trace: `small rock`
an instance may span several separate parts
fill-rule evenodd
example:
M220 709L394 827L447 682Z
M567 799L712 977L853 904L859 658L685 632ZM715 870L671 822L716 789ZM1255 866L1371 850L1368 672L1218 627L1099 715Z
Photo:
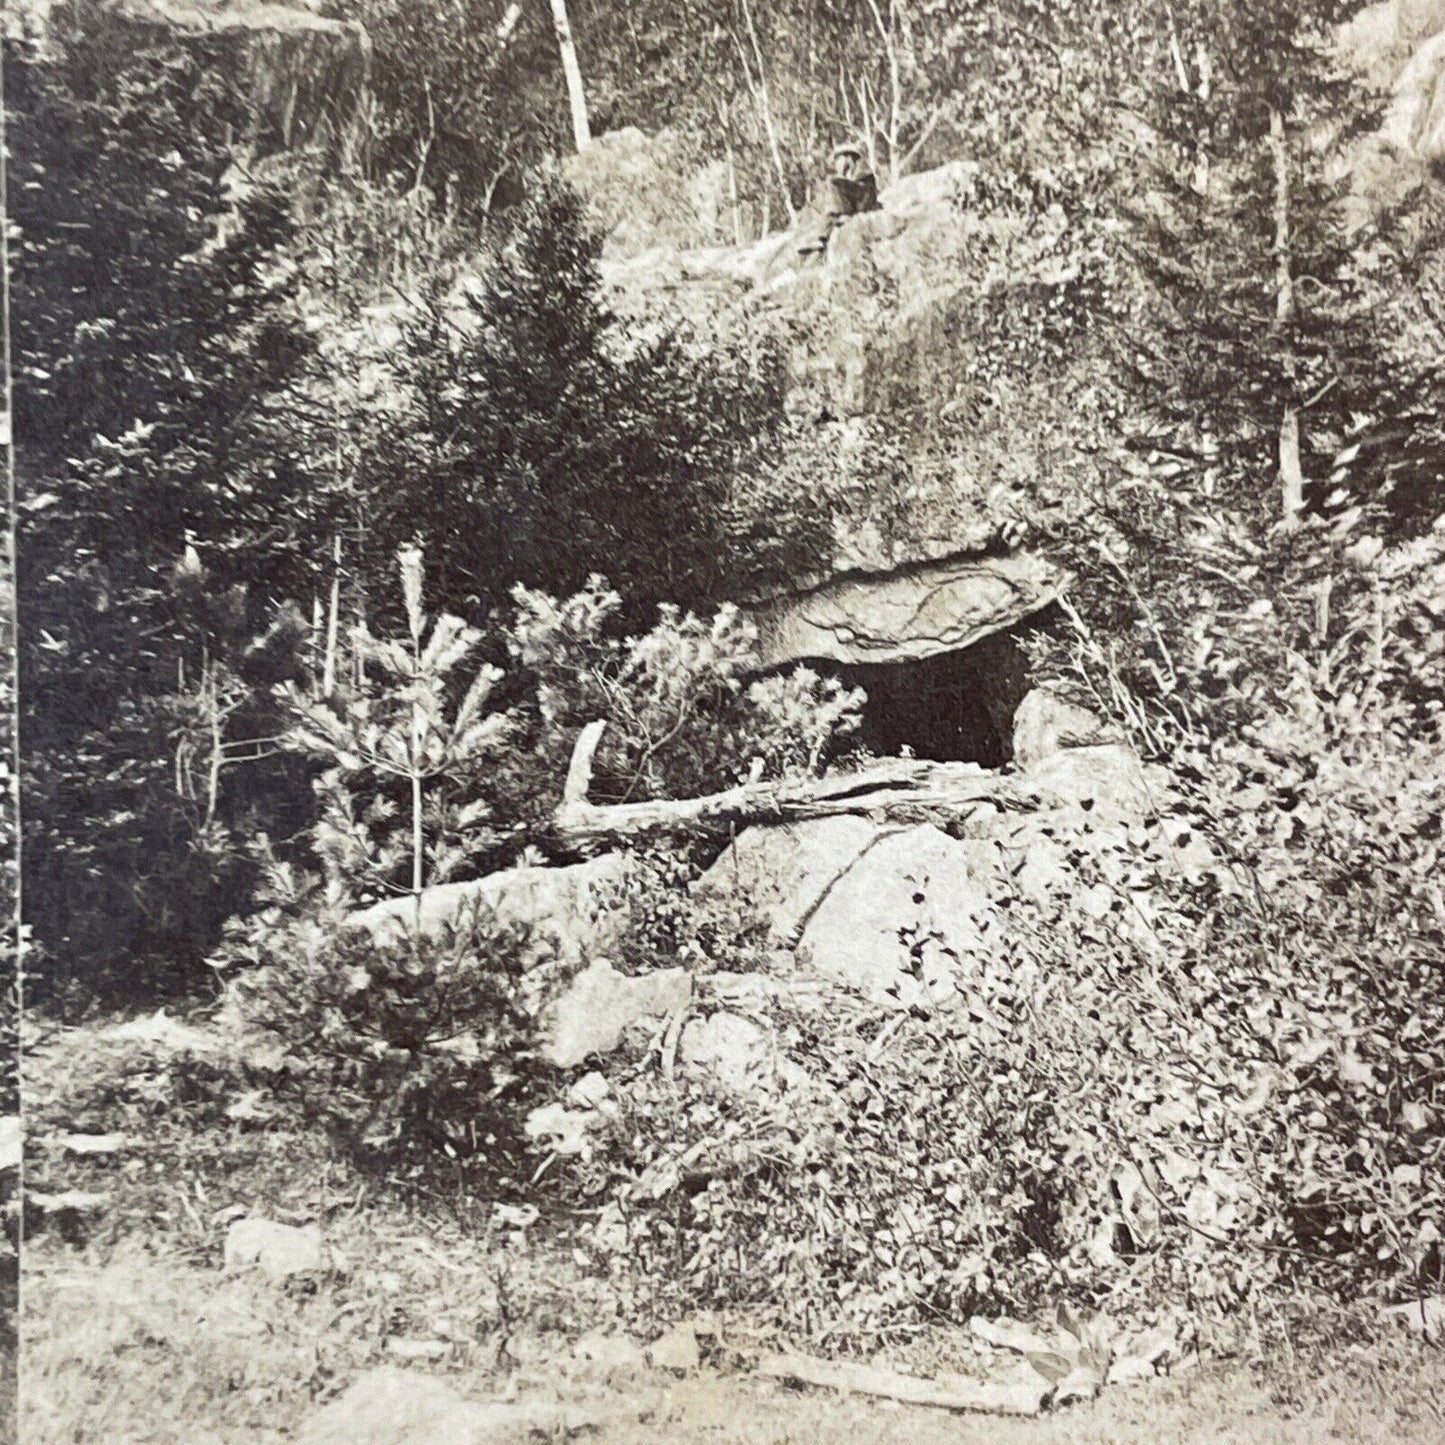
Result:
M594 1423L587 1414L546 1402L478 1402L467 1400L444 1381L387 1365L364 1373L345 1392L313 1416L298 1436L299 1445L521 1445L535 1434L561 1439Z
M224 1249L224 1267L230 1270L256 1267L276 1279L323 1270L327 1259L320 1228L316 1225L297 1227L262 1218L243 1218L232 1224L227 1232Z
M769 1062L769 1041L767 1033L757 1024L736 1014L718 1011L703 1019L693 1019L683 1030L680 1042L680 1053L684 1063L695 1068L709 1071L730 1088L741 1091L756 1087Z
M131 1019L103 1030L98 1037L108 1041L145 1043L170 1053L208 1054L218 1052L222 1046L222 1039L216 1031L187 1024L170 1018L162 1008L153 1015Z
M25 1195L25 1202L46 1214L65 1212L90 1213L98 1212L108 1206L111 1201L111 1194L74 1189L55 1194L29 1191Z
M1055 1349L1054 1341L1018 1321L1005 1316L995 1320L976 1315L969 1320L969 1331L974 1337L995 1348L1008 1350L1021 1354L1046 1353Z
M568 1101L579 1108L586 1109L594 1109L611 1095L610 1083L601 1073L594 1070L573 1083L568 1092Z
M405 1361L437 1361L445 1358L451 1353L451 1344L440 1340L417 1340L398 1337L389 1337L386 1342L387 1353Z
M274 1110L263 1103L264 1094L262 1090L251 1090L241 1096L225 1109L227 1118L239 1122L264 1122L274 1118Z
M645 1368L647 1359L644 1349L625 1337L594 1332L582 1337L574 1347L573 1354L576 1359L590 1364L606 1377L636 1373Z
M655 1368L684 1372L695 1370L700 1365L700 1353L695 1330L690 1323L684 1322L665 1333L648 1348L647 1355L648 1361Z
M505 1228L526 1229L536 1222L540 1216L540 1212L536 1205L512 1205L498 1203L493 1206L492 1216L495 1223Z
M603 1117L594 1109L581 1112L570 1110L559 1104L552 1104L532 1110L527 1119L524 1129L529 1138L545 1143L556 1155L567 1157L587 1154L589 1150L588 1130Z
M60 1136L58 1143L65 1152L79 1156L104 1156L122 1152L131 1147L130 1141L126 1135L119 1133L102 1134L72 1134Z

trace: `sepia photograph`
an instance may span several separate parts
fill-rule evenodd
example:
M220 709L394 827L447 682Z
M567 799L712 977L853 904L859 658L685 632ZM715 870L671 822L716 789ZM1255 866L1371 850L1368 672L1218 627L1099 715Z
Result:
M0 198L6 491L0 629L0 1445L830 1445L1443 1445L1445 1392L1445 0L0 0Z

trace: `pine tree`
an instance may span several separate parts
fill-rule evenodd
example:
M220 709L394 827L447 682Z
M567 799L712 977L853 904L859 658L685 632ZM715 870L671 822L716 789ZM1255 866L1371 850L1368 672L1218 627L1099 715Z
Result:
M359 678L334 699L315 698L293 684L281 690L296 720L288 735L291 745L329 764L317 787L324 801L314 840L330 886L352 893L410 894L419 914L424 888L451 878L462 865L495 843L496 835L484 825L490 808L483 789L487 769L512 728L512 716L489 706L502 674L494 667L482 665L453 707L448 693L452 676L482 642L481 633L449 613L428 621L423 609L423 556L418 548L403 548L398 557L407 630L405 640L378 640L361 633L355 640Z
M239 118L205 45L181 47L119 29L77 8L55 14L45 49L7 40L16 441L20 488L21 725L26 777L25 897L42 965L127 987L127 972L150 961L185 975L244 891L247 868L227 826L290 791L263 783L240 793L189 777L188 748L225 711L233 740L269 734L267 690L289 667L273 604L296 587L286 560L305 539L305 466L275 405L309 353L304 334L286 315L290 287L278 262L291 228L285 197L263 188L244 198L230 194L224 127ZM241 708L220 696L240 679L258 702ZM284 831L297 821L284 804L270 823Z
M1348 206L1347 147L1376 118L1368 95L1342 65L1332 44L1335 29L1356 5L1336 0L1202 0L1181 10L1170 43L1172 74L1155 88L1153 117L1161 140L1153 209L1140 216L1138 251L1159 302L1149 360L1153 396L1174 444L1226 485L1238 481L1263 524L1274 518L1293 525L1305 508L1307 486L1324 481L1346 430L1380 383L1381 356L1369 322L1369 295L1357 261L1363 239Z

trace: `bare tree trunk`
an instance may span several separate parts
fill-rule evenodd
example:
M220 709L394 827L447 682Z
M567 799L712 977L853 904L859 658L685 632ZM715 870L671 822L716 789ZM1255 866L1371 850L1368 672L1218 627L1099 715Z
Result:
M1274 234L1273 244L1275 263L1276 301L1275 327L1287 334L1296 320L1296 301L1290 261L1290 214L1291 202L1288 153L1282 113L1271 111L1269 144L1275 173ZM1303 487L1299 408L1292 394L1295 377L1295 358L1287 337L1285 376L1292 393L1284 406L1279 429L1278 454L1283 513L1286 524L1292 524L1303 510Z
M884 139L888 154L888 173L890 183L900 177L899 136L901 121L902 88L898 52L894 34L896 15L894 0L890 0L886 22L876 0L867 0L883 45L889 72L890 90L890 108Z
M1282 506L1285 519L1289 523L1297 520L1304 507L1299 408L1292 403L1285 406L1280 425L1278 449L1279 470L1282 493Z
M578 62L565 0L551 0L551 9L568 93L575 144L579 154L590 149L592 140L580 67Z
M339 533L334 537L333 554L333 575L331 584L322 677L322 696L328 698L335 692L338 644L340 595L341 539Z
M758 71L756 82L735 31L733 37L743 64L745 80L753 97L768 140L770 152L790 224L796 221L797 213L789 191L785 167L772 111L763 56L748 0L741 0L741 7Z
M1288 159L1282 114L1272 110L1270 124L1270 147L1275 171L1274 238L1273 244L1276 274L1276 324L1282 327L1292 324L1295 318L1295 296L1290 264L1289 237L1290 215L1290 193Z

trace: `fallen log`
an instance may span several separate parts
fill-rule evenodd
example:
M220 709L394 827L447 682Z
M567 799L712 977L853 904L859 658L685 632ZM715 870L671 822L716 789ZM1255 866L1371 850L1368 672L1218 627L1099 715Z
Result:
M1029 793L1016 779L969 764L894 759L854 773L770 783L748 783L698 798L597 805L587 800L595 754L605 729L605 721L593 721L583 729L574 747L561 802L553 817L557 835L573 844L608 842L656 832L676 832L722 824L785 823L851 814L887 819L931 813L965 814L983 803L1002 808L1024 806Z
M886 1398L902 1403L959 1411L1030 1417L1039 1415L1051 1388L1047 1380L987 1383L954 1376L945 1381L922 1378L851 1362L830 1361L799 1354L766 1354L758 1361L757 1372L765 1376L807 1385Z

